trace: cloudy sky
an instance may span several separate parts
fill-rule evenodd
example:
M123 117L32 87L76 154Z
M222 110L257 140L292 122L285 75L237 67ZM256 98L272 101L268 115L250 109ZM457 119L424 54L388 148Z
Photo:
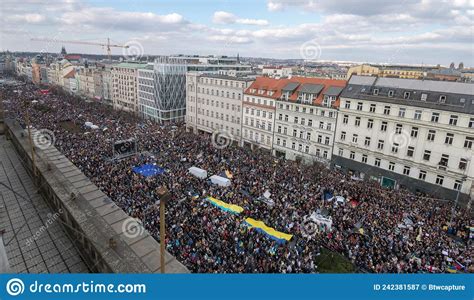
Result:
M1 0L0 21L0 49L58 52L62 43L31 41L31 38L42 38L96 42L105 41L108 36L114 43L131 45L128 51L137 51L146 54L205 54L253 56L280 58L302 58L351 61L450 65L451 61L458 62L463 61L466 66L474 66L474 0L264 0L116 0L112 1L44 0ZM94 53L106 53L100 46L65 44L67 52ZM122 49L113 49L114 54L122 54Z

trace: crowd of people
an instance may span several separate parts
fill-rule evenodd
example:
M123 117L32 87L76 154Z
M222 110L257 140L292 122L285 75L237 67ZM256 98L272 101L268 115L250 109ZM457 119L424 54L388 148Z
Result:
M187 132L182 124L159 125L123 111L115 111L109 106L58 93L41 95L35 86L27 84L21 87L3 87L6 115L25 125L26 111L34 128L54 131L55 146L120 207L132 217L139 219L152 236L159 240L159 210L156 204L158 187L166 186L171 193L166 214L167 231L166 246L169 252L193 272L206 273L269 273L285 273L318 272L318 256L323 248L343 254L360 271L385 273L447 272L453 270L464 272L473 271L473 249L469 229L474 223L470 213L462 208L456 209L454 220L450 223L452 203L420 196L404 190L383 189L378 182L361 181L318 164L308 165L276 158L263 150L252 150L234 145L222 149L214 147L209 135ZM248 228L243 221L246 216L261 220L276 230L294 235L288 243L280 244L260 232ZM231 187L223 187L193 176L187 170L193 166L206 170L210 174L232 173ZM306 217L317 210L332 218L332 230L317 230L309 236L305 224ZM138 153L127 158L113 160L113 142L134 138L138 146ZM238 216L221 210L206 201L207 195L243 207L244 211ZM134 172L131 168L152 162L166 170L164 174L148 178ZM357 205L342 204L324 199L327 194L357 200ZM273 203L261 200L266 191L270 192ZM85 122L91 122L100 128L94 131L85 126Z

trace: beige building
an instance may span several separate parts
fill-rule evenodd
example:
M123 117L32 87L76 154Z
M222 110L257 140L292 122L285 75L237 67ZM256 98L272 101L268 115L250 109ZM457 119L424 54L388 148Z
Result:
M216 132L220 132L237 142L241 142L242 122L242 109L244 92L255 79L243 76L211 75L207 75L197 72L187 72L186 77L186 127L196 132L201 131L211 133Z
M137 113L139 112L138 97L138 82L137 77L138 73L138 69L146 67L146 64L128 62L126 63L121 63L113 66L111 71L112 81L112 91L113 89L112 98L114 109L129 111Z
M349 79L351 75L376 76L383 77L401 78L408 79L421 79L426 76L428 71L435 70L439 69L439 67L431 66L414 66L392 65L382 65L362 64L349 68L347 75L347 79Z

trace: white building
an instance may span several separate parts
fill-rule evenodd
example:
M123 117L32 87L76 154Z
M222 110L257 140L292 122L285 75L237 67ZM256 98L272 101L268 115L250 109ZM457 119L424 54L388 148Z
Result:
M225 133L227 136L237 142L240 142L242 129L242 111L244 92L250 85L254 79L249 77L241 77L222 75L208 75L197 72L188 72L186 82L186 127L196 132L201 131L210 133L217 132Z
M253 148L258 147L269 150L271 150L273 145L273 141L276 105L276 101L279 96L277 92L287 83L283 80L276 80L266 77L257 77L256 79L244 93L243 112L242 141L241 145Z
M339 105L339 97L347 81L339 80L332 80L302 77L294 77L290 79L279 79L287 82L282 88L276 92L278 99L276 109L273 144L274 152L277 156L283 156L287 159L295 160L300 159L310 163L314 161L322 162L328 165L331 158L333 144L336 127L337 109Z
M262 75L274 78L287 78L292 75L292 68L290 67L276 66L263 66L262 71Z
M128 62L126 63L121 63L113 66L111 71L113 92L112 97L113 105L114 109L128 111L138 113L139 111L137 85L138 69L146 67L146 64Z
M390 187L406 187L415 191L426 192L441 198L455 199L458 188L466 199L469 194L474 197L473 179L474 175L473 151L474 137L474 85L465 83L391 78L381 78L353 75L342 95L337 125L336 140L333 155L333 164L346 170L361 178L379 180L382 185Z

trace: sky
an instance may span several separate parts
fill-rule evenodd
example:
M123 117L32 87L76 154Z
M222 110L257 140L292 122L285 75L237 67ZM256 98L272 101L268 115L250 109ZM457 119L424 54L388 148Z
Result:
M301 58L311 60L328 60L385 63L430 64L448 65L452 62L464 62L464 66L474 66L474 0L234 0L125 0L107 1L49 0L0 0L0 50L58 52L64 44L68 53L106 54L105 50L100 46L62 43L58 41L67 40L104 43L108 37L114 44L129 45L127 49L113 48L112 53L127 55L148 55L190 54L242 56L277 58ZM32 38L46 38L54 41L31 41Z

